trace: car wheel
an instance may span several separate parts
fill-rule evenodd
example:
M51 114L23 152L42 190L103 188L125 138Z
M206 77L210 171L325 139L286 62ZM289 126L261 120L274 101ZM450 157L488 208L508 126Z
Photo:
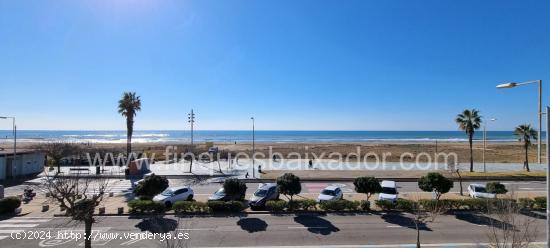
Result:
M189 201L193 200L193 196L194 197L192 194L188 196L187 199Z
M170 201L166 201L165 204L165 205L167 208L171 208L172 207L172 203Z

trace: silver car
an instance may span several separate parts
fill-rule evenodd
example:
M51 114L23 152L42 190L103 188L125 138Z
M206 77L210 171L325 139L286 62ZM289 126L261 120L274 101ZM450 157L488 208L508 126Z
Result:
M260 184L258 188L252 197L249 201L249 205L252 209L256 209L265 207L266 202L270 200L280 199L279 198L279 193L277 188L277 184L273 183L266 183L264 184Z

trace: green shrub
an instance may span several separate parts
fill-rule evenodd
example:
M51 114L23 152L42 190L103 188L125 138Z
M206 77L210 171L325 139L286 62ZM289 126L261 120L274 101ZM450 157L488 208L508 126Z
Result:
M294 195L298 195L301 191L301 187L300 178L291 173L286 173L281 176L277 178L277 184L279 193L285 195L290 196L290 200L292 201Z
M315 200L309 199L304 199L302 200L297 200L289 201L287 205L287 207L291 210L302 210L306 211L309 210L317 210L317 203Z
M12 213L16 210L15 209L19 208L21 204L21 200L17 197L15 197L11 196L13 197L7 197L5 198L0 200L0 214L8 213Z
M360 209L364 211L369 211L370 209L370 201L362 200L360 203Z
M311 210L317 210L317 202L315 200L309 199L299 200L300 204L300 207L301 209L306 211Z
M422 176L418 181L418 185L421 190L425 192L434 192L438 201L442 195L449 192L453 185L453 181L436 172L429 172L426 176Z
M242 181L238 179L234 178L233 178L225 180L223 185L224 191L226 195L230 197L230 199L240 200L244 200L245 193L247 189L247 188L246 184Z
M173 204L172 208L176 214L183 213L204 213L209 211L209 208L207 204L202 202L190 201L179 201Z
M543 210L547 208L547 197L535 197L534 200L535 205L534 208L539 210Z
M519 206L520 208L529 209L534 209L535 205L535 200L534 200L530 198L520 198L518 201Z
M219 201L209 201L207 204L208 208L213 212L239 212L245 209L245 207L243 203L238 201L231 201L227 202Z
M395 205L395 208L402 211L412 211L414 208L414 206L416 203L410 200L398 198Z
M156 195L162 192L167 188L168 188L169 184L168 180L164 177L153 174L152 175L145 177L144 180L140 181L136 187L135 186L134 192L137 196L144 197L150 199L151 199Z
M319 205L322 210L329 211L345 211L343 210L352 211L357 210L360 204L361 203L357 201L339 200L337 201L324 201L319 204Z
M361 203L359 202L361 201L345 201L344 199L345 203L345 210L350 211L354 211L358 210L359 207Z
M376 200L375 203L377 207L385 211L391 210L394 209L395 206L394 206L393 202L385 200Z
M496 194L505 194L509 191L504 187L506 186L499 182L489 182L486 184L486 188L487 192L488 192Z
M128 205L130 213L162 213L166 210L164 204L159 202L154 202L150 200L133 200L129 202L128 201Z
M285 210L286 209L288 205L286 201L280 200L271 200L266 202L266 209L269 211L277 212L281 212Z
M228 211L231 212L240 212L244 210L245 208L244 204L242 202L238 201L230 201L225 203L226 206Z

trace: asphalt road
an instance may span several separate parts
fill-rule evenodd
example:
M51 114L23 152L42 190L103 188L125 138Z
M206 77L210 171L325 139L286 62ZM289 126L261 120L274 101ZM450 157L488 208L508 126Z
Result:
M149 239L125 236L130 235L142 234L146 231L160 233L168 232L173 235L181 235L185 247L245 247L278 246L325 246L330 245L351 247L368 245L390 247L414 244L416 239L416 230L410 215L390 214L372 214L354 215L286 215L282 216L268 215L246 215L230 217L188 217L177 219L172 216L159 217L158 219L147 219L123 217L101 217L94 226L93 247L168 247L159 241L160 237ZM83 245L83 240L62 239L57 236L58 230L67 234L71 232L82 234L83 228L81 224L71 222L66 218L45 219L17 217L0 221L0 247L50 247L71 248ZM487 236L491 230L487 225L496 219L464 213L460 215L450 215L438 216L436 221L421 227L421 243L435 247L471 247L488 242ZM11 235L18 230L28 233L35 233L42 230L43 239L13 239ZM531 228L540 227L533 233L536 242L544 239L544 220L528 219L533 221ZM525 220L529 217L516 215L517 220ZM45 235L49 232L51 237Z
M336 185L340 186L346 195L355 194L354 187L352 182L304 182L302 185L302 191L301 195L308 196L316 196L325 187L329 185ZM196 196L208 197L221 187L222 183L211 183L201 182L198 184L194 181L183 179L169 179L169 186L178 186L191 184ZM504 183L509 191L520 192L546 192L546 183L539 181L509 181ZM117 194L124 194L132 192L132 184L130 180L112 179L109 183L108 191ZM398 182L398 191L402 194L421 192L416 182ZM26 184L14 186L5 188L5 195L8 196L22 194ZM258 187L259 183L248 183L247 195L251 195ZM485 184L486 182L469 182L463 183L464 192L467 192L467 186L470 184ZM455 182L453 187L450 193L458 193L460 188L459 183ZM39 185L31 185L37 192L44 191L44 188Z

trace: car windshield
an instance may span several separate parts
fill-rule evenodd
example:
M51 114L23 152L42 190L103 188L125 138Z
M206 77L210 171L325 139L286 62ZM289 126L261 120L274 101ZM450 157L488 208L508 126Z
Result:
M483 187L475 187L475 192L484 193L486 193L486 189Z
M216 195L225 195L224 188L221 188L214 193Z
M382 193L387 194L397 194L397 192L395 188L385 187L382 188Z
M161 195L166 196L171 196L173 195L173 191L169 189L167 189L161 193Z
M326 189L322 191L321 194L326 195L334 196L336 195L335 191L331 190L328 190Z
M254 196L261 197L265 197L267 193L267 190L262 189L258 189L254 194Z

